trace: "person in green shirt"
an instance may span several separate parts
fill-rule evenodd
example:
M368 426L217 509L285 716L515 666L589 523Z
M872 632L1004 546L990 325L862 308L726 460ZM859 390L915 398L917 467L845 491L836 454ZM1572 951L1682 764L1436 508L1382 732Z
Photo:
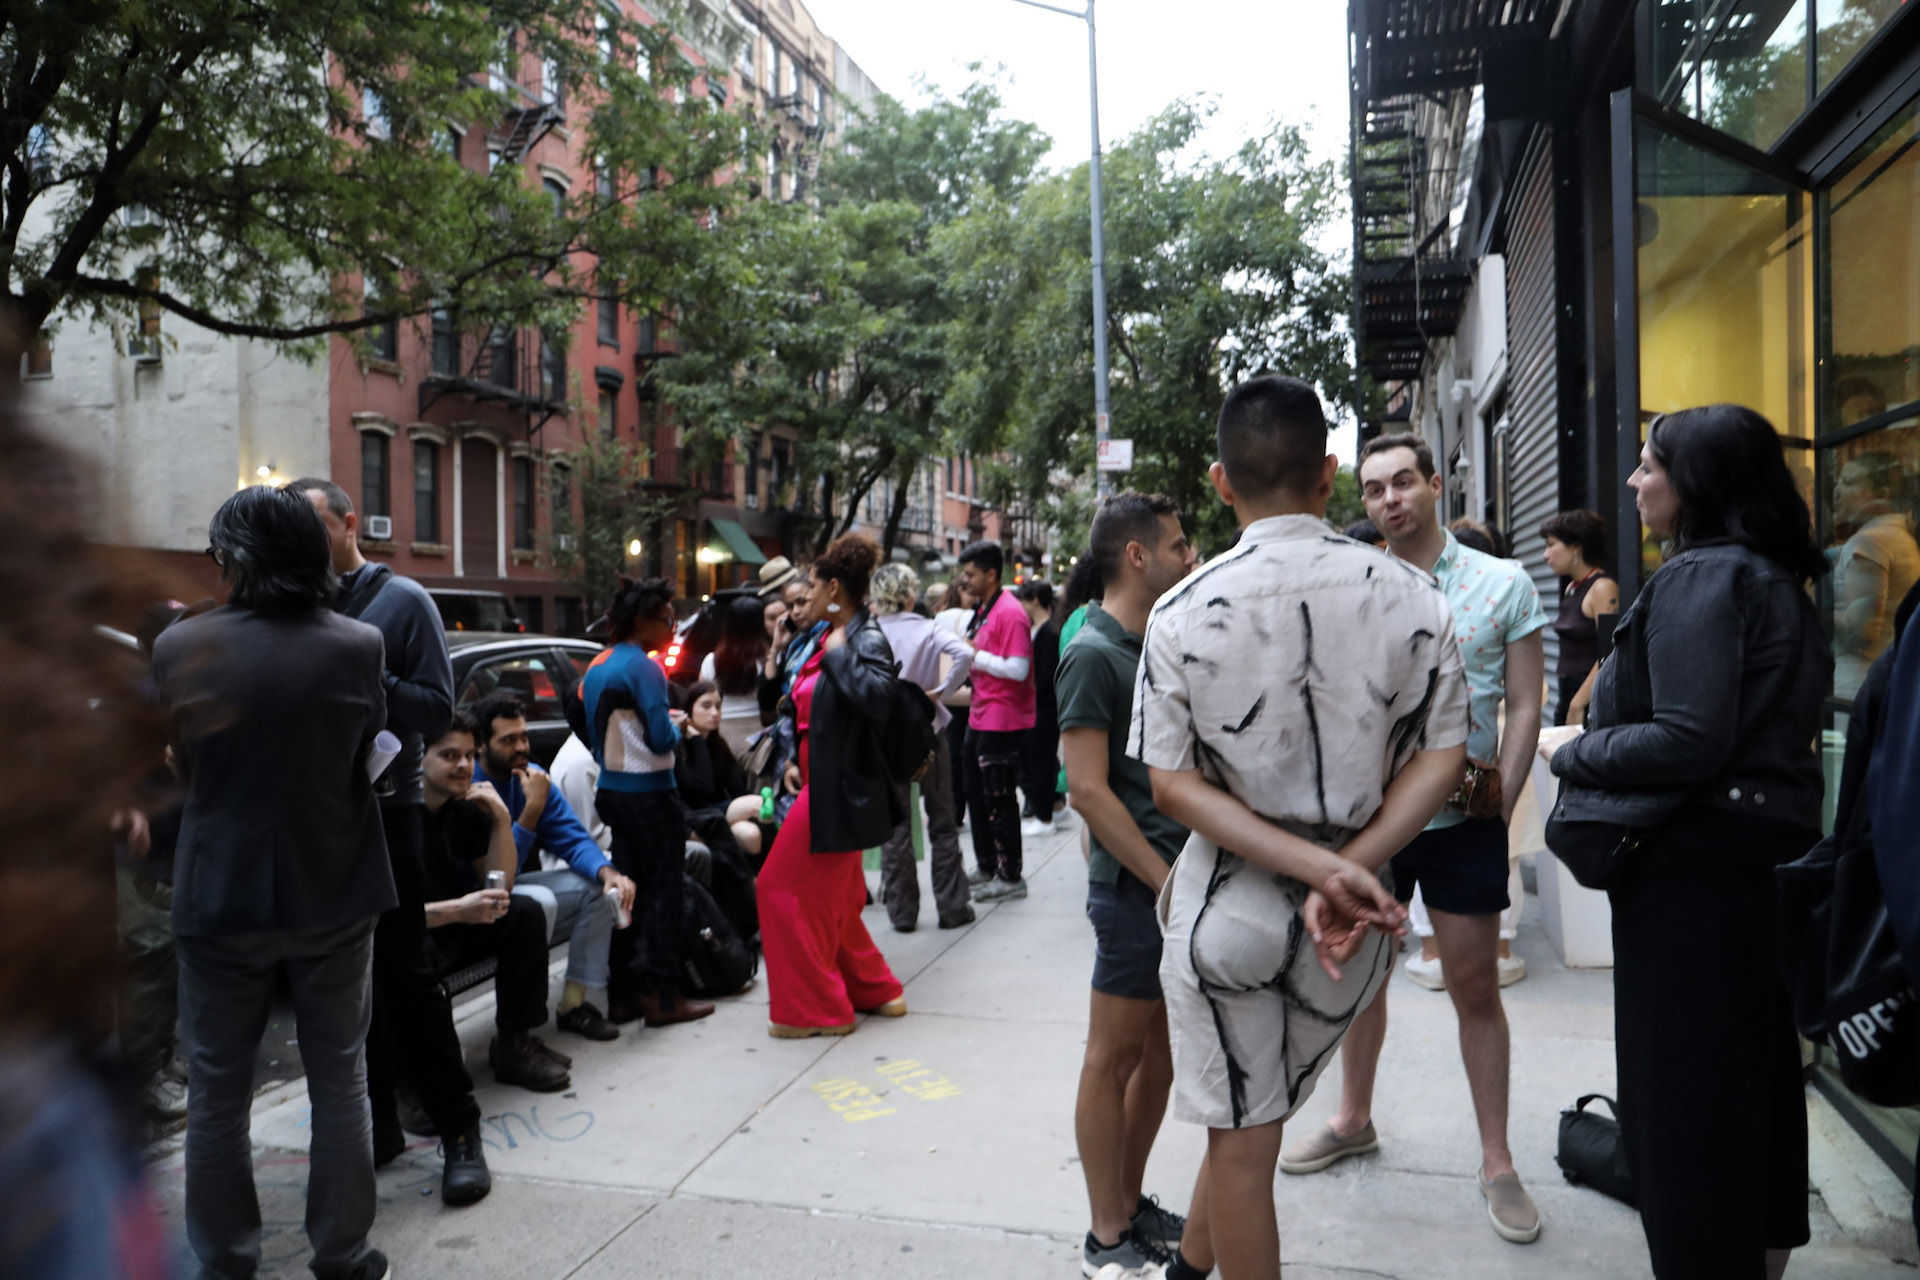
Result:
M1195 557L1171 499L1125 492L1108 500L1093 522L1090 554L1105 584L1104 603L1088 605L1085 624L1063 655L1057 677L1059 716L1072 804L1090 831L1088 914L1095 930L1096 950L1087 1045L1076 1107L1076 1133L1093 1215L1083 1252L1088 1274L1115 1262L1127 1270L1170 1261L1185 1221L1143 1194L1145 1167L1168 1101L1173 1076L1165 1009L1160 986L1161 933L1154 912L1154 899L1188 836L1188 830L1156 809L1147 767L1126 754L1143 635L1153 603L1191 571Z

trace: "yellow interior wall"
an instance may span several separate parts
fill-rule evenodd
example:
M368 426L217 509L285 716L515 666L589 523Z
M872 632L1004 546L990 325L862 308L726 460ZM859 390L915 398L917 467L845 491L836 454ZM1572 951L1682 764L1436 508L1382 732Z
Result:
M1658 235L1639 251L1641 407L1644 412L1666 412L1716 402L1738 402L1762 412L1784 434L1807 435L1807 357L1811 347L1810 305L1805 295L1807 238L1786 236L1786 197L1654 197L1645 201L1658 219Z

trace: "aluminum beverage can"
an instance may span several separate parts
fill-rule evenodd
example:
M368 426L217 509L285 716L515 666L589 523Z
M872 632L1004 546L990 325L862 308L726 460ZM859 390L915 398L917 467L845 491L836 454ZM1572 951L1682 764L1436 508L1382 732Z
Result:
M490 890L506 888L506 872L499 870L487 871L485 878L485 887Z
M609 885L605 890L605 896L612 902L616 918L616 927L623 929L629 927L632 922L632 912L620 904L620 891L617 886Z

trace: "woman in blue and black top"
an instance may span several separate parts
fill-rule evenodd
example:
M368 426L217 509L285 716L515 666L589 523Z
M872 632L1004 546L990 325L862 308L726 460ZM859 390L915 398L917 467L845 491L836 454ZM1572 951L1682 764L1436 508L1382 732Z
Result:
M601 767L594 804L611 831L611 858L619 871L636 882L637 929L615 930L612 947L608 1016L617 1023L641 1018L654 1026L703 1018L715 1011L712 1004L687 1000L679 994L686 822L676 786L675 762L684 713L671 710L666 675L651 655L672 640L675 623L672 586L660 578L623 585L609 611L613 644L594 659L581 684L581 696L595 761Z

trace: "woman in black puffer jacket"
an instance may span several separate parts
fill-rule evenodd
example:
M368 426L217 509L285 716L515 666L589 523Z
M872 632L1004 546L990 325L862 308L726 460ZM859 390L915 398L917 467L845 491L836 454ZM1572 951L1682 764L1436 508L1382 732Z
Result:
M1617 1066L1622 1132L1655 1274L1661 1280L1755 1280L1781 1275L1791 1248L1808 1242L1808 1140L1799 1048L1780 965L1773 868L1800 856L1818 839L1824 778L1813 748L1832 671L1831 651L1806 586L1827 568L1771 424L1750 409L1723 404L1656 417L1631 483L1645 526L1669 542L1670 555L1618 621L1614 651L1596 677L1586 731L1547 730L1541 746L1563 784L1556 819L1610 823L1634 830L1639 844L1624 849L1609 889L1613 918Z
M864 609L870 575L879 562L879 547L862 535L847 535L834 542L812 567L813 584L800 625L829 624L817 650L801 670L790 696L799 733L801 788L756 883L769 989L771 1032L777 1039L846 1034L854 1029L856 1011L901 1016L907 1011L902 990L860 918L867 892L861 858L864 848L882 844L905 815L882 748L881 730L891 711L897 667L885 636Z

